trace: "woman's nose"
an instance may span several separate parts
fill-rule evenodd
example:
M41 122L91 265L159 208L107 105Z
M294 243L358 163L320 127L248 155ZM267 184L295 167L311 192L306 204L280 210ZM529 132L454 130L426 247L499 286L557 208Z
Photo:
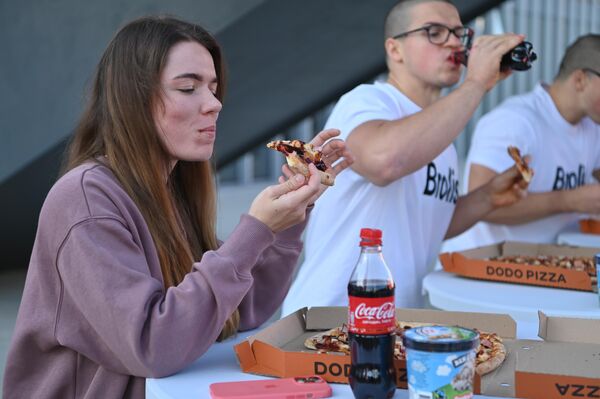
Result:
M207 100L203 103L202 109L203 113L219 113L222 108L222 104L216 96L211 92L207 95Z

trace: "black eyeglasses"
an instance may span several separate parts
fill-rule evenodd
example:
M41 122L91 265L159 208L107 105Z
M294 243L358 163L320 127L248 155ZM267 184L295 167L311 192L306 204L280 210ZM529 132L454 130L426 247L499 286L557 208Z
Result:
M470 48L472 38L474 33L471 28L464 26L459 26L452 29L442 24L431 24L393 36L394 39L398 39L420 31L426 31L429 42L437 45L441 45L447 42L451 33L461 40L462 45L468 48Z
M599 77L600 77L600 72L597 71L593 69L589 68L583 68L583 71L593 74Z

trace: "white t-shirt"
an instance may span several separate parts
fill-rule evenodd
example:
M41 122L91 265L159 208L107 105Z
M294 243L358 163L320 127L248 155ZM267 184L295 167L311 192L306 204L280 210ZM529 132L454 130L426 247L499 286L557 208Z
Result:
M335 186L327 190L316 203L307 228L305 244L305 259L283 305L283 316L305 306L325 306L329 305L346 306L348 302L347 285L353 269L359 257L359 230L364 227L381 229L383 233L383 255L394 276L396 305L400 307L419 307L423 305L422 280L435 259L450 222L458 195L457 157L455 148L451 144L432 163L384 187L376 186L349 168L336 178ZM342 97L335 107L325 127L341 129L341 138L346 139L353 129L369 120L396 120L420 111L419 107L391 85L384 82L359 86Z
M591 173L600 166L600 126L589 118L585 118L575 125L568 123L560 114L544 85L538 84L533 91L526 94L510 98L494 110L482 117L476 127L466 164L464 182L468 183L470 166L474 163L484 166L500 173L515 164L507 153L507 145L518 146L522 155L529 154L532 158L530 165L535 172L528 189L530 193L544 192L573 189L582 185L596 183ZM447 250L462 250L508 240L542 243L555 243L558 235L561 231L575 229L579 215L572 213L560 213L528 223L516 225L504 225L481 222L443 246Z

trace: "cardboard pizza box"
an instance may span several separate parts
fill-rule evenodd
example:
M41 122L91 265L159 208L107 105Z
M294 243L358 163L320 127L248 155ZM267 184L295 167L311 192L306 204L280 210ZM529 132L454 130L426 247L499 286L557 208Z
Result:
M590 234L600 234L600 220L596 218L587 218L585 219L581 219L579 222L580 231L583 233Z
M600 344L600 312L598 318L594 319L575 318L551 316L546 315L543 311L538 311L539 324L538 331L538 336L548 342L568 342L577 343ZM597 370L600 372L600 368Z
M600 397L600 319L580 319L548 316L542 312L538 312L539 320L539 336L543 340L504 340L507 351L507 356L502 366L484 377L481 382L481 391L484 395L503 397L514 397L526 399L567 399Z
M515 387L515 396L520 398L539 399L591 398L600 396L600 345L596 344L532 341L528 342L523 341L516 352Z
M350 366L350 356L340 353L319 353L304 347L304 340L320 331L324 331L341 325L347 321L347 307L314 307L301 309L274 323L234 347L242 372L277 377L289 377L316 374L330 382L347 383ZM504 338L514 340L516 333L516 323L509 315L462 312L449 312L425 309L396 309L397 320L419 322L426 322L457 325L495 332ZM396 360L397 387L407 389L407 379L405 362ZM475 392L480 393L480 378L475 378Z
M508 241L464 251L443 253L439 257L444 270L461 276L479 279L540 286L598 292L598 286L585 271L579 271L554 267L534 266L488 260L491 257L516 255L535 256L540 255L589 257L593 259L595 254L600 252L600 248L592 248L545 244L537 244Z

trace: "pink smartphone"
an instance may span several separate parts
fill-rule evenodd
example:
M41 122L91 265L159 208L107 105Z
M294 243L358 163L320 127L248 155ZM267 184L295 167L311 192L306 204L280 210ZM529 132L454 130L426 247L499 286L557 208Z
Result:
M305 399L327 398L331 396L332 392L331 388L325 380L317 376L307 376L303 377L298 377L278 379L243 381L214 383L209 386L211 398L216 399L257 399L261 398L270 399Z

